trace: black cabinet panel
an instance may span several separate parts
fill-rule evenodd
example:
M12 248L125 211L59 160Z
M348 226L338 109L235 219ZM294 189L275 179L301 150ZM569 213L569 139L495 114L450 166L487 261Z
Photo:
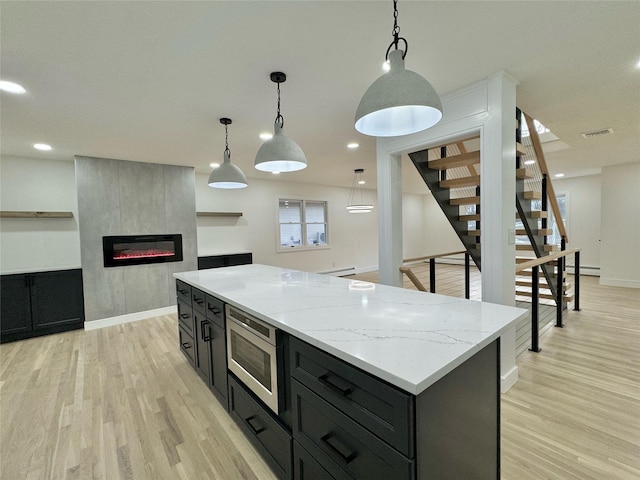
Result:
M43 328L70 323L76 323L84 321L84 306L81 270L70 270L62 272L46 272L34 274L32 278L31 288L33 329Z
M294 480L334 480L334 478L315 461L311 456L298 442L294 441L293 446L294 476Z
M186 333L185 329L180 326L179 329L179 336L180 348L182 352L185 356L189 362L189 363L193 368L195 365L195 343L193 337Z
M224 302L210 295L206 295L206 314L207 318L215 323L222 328L225 328L225 323Z
M206 312L205 304L206 300L206 294L198 289L192 288L191 293L191 304L193 309L199 311L203 314L207 313Z
M31 320L31 304L29 284L30 280L28 276L23 274L17 275L3 275L0 282L0 330L3 335L13 333L31 331L32 327Z
M191 305L191 291L192 287L189 285L179 280L176 280L176 292L177 298L181 300L186 303L190 307Z
M192 308L188 305L179 297L177 301L177 309L178 315L179 325L186 330L189 335L194 336L194 320L192 310Z
M356 479L379 480L410 480L414 478L414 463L323 400L310 390L293 378L292 383L293 407L293 437L334 477L340 480Z
M211 335L211 325L204 315L194 309L193 313L195 328L195 333L194 337L197 343L195 368L197 372L209 388L211 384L211 351L210 347Z
M1 294L0 330L2 342L61 332L73 329L83 328L84 322L84 304L82 278L82 271L78 269L12 275L5 275L0 278Z
M248 264L252 264L252 253L243 253L239 254L230 254L198 257L198 270L231 266Z
M250 440L262 454L264 458L280 479L287 480L291 479L292 471L292 440L290 435L252 395L233 377L229 375L229 408L233 418Z
M411 459L414 454L413 432L414 404L414 397L294 337L290 338L291 357L291 375L324 399Z
M211 337L211 383L212 390L219 398L223 404L228 408L227 395L228 386L227 381L226 337L224 328L223 328L214 323L210 323Z

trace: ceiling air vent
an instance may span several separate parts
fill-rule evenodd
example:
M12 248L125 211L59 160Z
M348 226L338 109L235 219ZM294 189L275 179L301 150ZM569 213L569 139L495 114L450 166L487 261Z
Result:
M605 128L607 129L601 129L583 133L580 135L584 138L593 138L611 134L613 133L613 129L609 128Z

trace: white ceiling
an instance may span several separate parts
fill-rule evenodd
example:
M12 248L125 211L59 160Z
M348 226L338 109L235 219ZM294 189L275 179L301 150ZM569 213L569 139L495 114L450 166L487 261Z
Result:
M75 154L139 161L194 166L198 172L209 172L209 162L223 160L224 130L218 119L226 115L234 120L229 132L232 160L251 178L273 178L252 168L260 142L258 133L272 130L276 106L276 89L268 74L279 69L289 77L281 87L285 132L304 149L310 166L303 171L280 175L278 179L350 187L353 168L364 168L369 181L375 179L375 139L358 134L353 127L354 111L367 86L379 76L393 23L392 1L259 1L159 2L48 2L0 1L2 79L20 83L28 90L26 95L1 94L1 155L71 160ZM406 66L427 78L441 95L505 70L518 80L517 105L551 129L569 147L548 153L547 161L553 173L563 172L569 176L597 173L602 166L640 161L640 1L553 1L506 2L502 1L399 1L399 25L409 44ZM579 133L611 127L615 134L586 141ZM405 191L425 191L410 173L405 180ZM38 152L31 147L36 141L52 144L52 152ZM362 146L353 152L345 147L353 140Z

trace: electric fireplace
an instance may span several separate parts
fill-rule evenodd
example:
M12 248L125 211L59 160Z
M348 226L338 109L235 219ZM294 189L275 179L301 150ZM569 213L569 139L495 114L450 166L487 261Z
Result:
M107 236L103 237L103 244L104 266L111 267L159 263L183 261L182 238L181 234L169 235L139 235L117 236Z

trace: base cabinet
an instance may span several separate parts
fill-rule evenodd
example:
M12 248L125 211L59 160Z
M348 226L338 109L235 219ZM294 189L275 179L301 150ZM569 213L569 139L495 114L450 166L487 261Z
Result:
M66 270L9 275L3 275L0 279L0 342L6 342L82 328L84 324L84 301L81 269Z
M293 441L294 480L334 480L334 479L297 441Z

